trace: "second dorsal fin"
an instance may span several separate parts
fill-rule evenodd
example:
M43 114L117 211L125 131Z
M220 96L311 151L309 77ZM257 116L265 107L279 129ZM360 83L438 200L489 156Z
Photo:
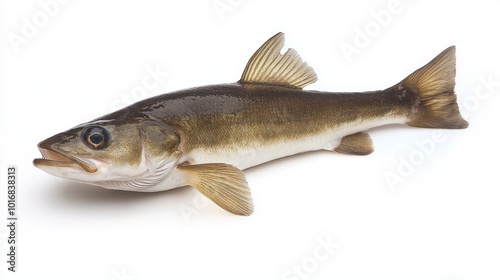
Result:
M262 84L266 84L290 87L302 89L304 87L317 81L317 77L315 72L307 63L303 61L294 49L288 49L283 55L280 52L284 45L284 34L280 32L275 35L265 42L254 54L248 62L243 73L239 83Z

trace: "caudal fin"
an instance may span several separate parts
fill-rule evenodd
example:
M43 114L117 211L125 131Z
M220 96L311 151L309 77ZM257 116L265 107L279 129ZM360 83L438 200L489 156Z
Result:
M455 83L455 66L456 60L455 51L455 47L452 46L446 49L425 66L415 71L402 81L399 85L410 90L418 95L417 102L419 107L412 120L406 124L417 127L440 128L461 129L468 127L468 123L461 115L457 103L457 99L454 91Z

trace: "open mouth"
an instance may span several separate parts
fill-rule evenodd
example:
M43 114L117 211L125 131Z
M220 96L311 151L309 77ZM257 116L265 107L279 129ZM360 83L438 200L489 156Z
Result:
M58 151L50 149L43 148L39 148L43 158L38 158L34 159L33 164L38 167L39 166L62 167L80 167L89 173L93 173L97 171L96 167L84 161L72 156L66 155Z

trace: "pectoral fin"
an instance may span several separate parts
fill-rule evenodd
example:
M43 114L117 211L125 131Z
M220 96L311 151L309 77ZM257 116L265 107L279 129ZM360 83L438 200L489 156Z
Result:
M248 216L253 212L253 202L250 191L243 172L239 169L231 165L215 163L210 164L188 165L176 167L179 171L187 173L187 183L191 186L195 188L222 208L234 214Z
M366 155L370 154L374 151L371 138L368 134L364 132L360 132L355 134L349 135L342 138L340 144L334 151L345 154Z

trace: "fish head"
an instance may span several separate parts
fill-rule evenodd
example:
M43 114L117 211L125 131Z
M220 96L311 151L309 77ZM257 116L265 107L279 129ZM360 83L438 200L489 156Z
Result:
M181 154L176 150L181 139L175 129L159 121L143 120L131 122L96 121L78 126L53 136L39 143L38 147L43 157L33 160L35 166L52 175L95 185L111 189L145 191L149 188L158 184L168 176L179 160Z

